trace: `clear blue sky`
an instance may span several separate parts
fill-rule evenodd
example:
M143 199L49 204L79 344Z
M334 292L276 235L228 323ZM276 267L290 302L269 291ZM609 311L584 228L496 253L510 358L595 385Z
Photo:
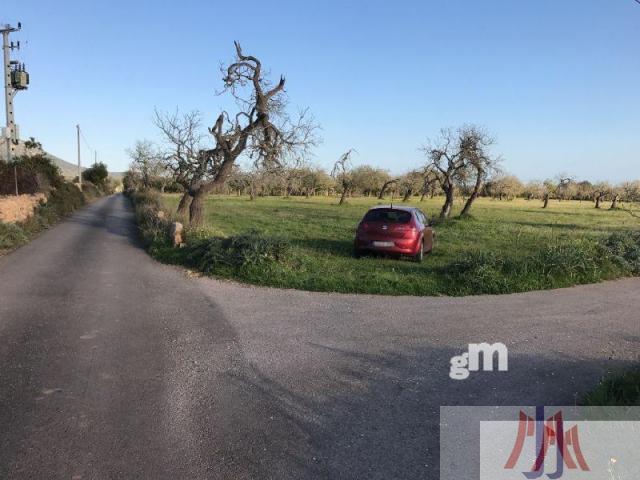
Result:
M136 139L157 136L151 121L153 109L200 109L210 123L224 101L214 93L221 85L218 63L232 59L234 39L240 40L246 52L258 56L274 75L285 74L292 104L309 107L322 126L324 143L316 150L315 162L327 167L348 147L358 149L357 162L374 164L400 173L423 162L418 147L442 127L472 122L485 125L498 139L497 151L505 157L504 168L526 179L551 177L563 171L581 178L619 180L640 177L640 5L633 0L568 0L296 1L227 2L215 1L62 1L4 0L0 22L23 22L23 31L13 37L24 42L19 57L28 63L32 88L16 97L16 114L22 137L36 136L49 151L73 162L75 158L75 123L80 123L90 144L113 171L125 170L129 162L125 151ZM91 153L83 146L85 159Z

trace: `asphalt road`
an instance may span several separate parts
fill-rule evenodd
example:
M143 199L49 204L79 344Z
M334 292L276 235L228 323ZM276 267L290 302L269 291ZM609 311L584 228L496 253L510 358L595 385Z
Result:
M256 288L188 275L184 270L157 264L139 246L129 203L120 195L100 200L13 253L0 258L0 479L386 479L438 478L438 427L440 405L571 405L604 374L637 361L640 343L640 280L632 279L554 291L496 297L420 298L326 294ZM509 372L475 373L466 381L454 381L447 376L450 358L465 351L467 343L504 342L511 351Z

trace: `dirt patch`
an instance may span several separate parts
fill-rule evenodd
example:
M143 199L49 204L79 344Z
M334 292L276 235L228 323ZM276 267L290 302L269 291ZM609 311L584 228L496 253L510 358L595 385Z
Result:
M42 193L37 193L37 194L13 196L0 196L0 221L7 223L12 223L24 221L32 215L36 207L41 203L46 203L47 199L46 195Z

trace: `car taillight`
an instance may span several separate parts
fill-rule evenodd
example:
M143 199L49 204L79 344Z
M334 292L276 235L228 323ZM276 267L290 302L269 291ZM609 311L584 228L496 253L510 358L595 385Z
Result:
M360 230L366 231L369 230L370 226L368 223L364 222L361 222L358 228Z
M411 238L415 236L418 232L418 230L412 225L400 225L393 229L397 232L402 232L405 239L406 238Z

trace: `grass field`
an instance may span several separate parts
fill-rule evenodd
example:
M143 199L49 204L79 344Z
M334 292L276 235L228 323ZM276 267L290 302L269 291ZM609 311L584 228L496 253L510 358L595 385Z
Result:
M552 201L548 209L541 209L541 201L479 199L472 212L472 218L451 220L436 224L437 237L434 252L421 264L389 258L369 257L357 259L352 256L352 244L355 227L368 207L380 203L377 199L353 198L345 205L339 206L333 197L289 198L268 197L250 201L244 197L213 196L207 202L205 235L228 236L254 230L288 240L292 247L285 262L242 268L215 267L213 274L255 284L320 291L423 295L460 295L478 293L499 293L560 287L618 277L630 274L614 262L598 258L599 250L583 249L584 245L593 245L614 232L637 230L640 221L623 211L596 210L590 202ZM420 202L416 199L408 203L420 207L431 218L436 218L442 199L430 199ZM185 263L182 251L156 248L156 257L168 262ZM180 196L164 195L163 201L169 211L175 211ZM530 258L526 263L518 262L523 258Z

